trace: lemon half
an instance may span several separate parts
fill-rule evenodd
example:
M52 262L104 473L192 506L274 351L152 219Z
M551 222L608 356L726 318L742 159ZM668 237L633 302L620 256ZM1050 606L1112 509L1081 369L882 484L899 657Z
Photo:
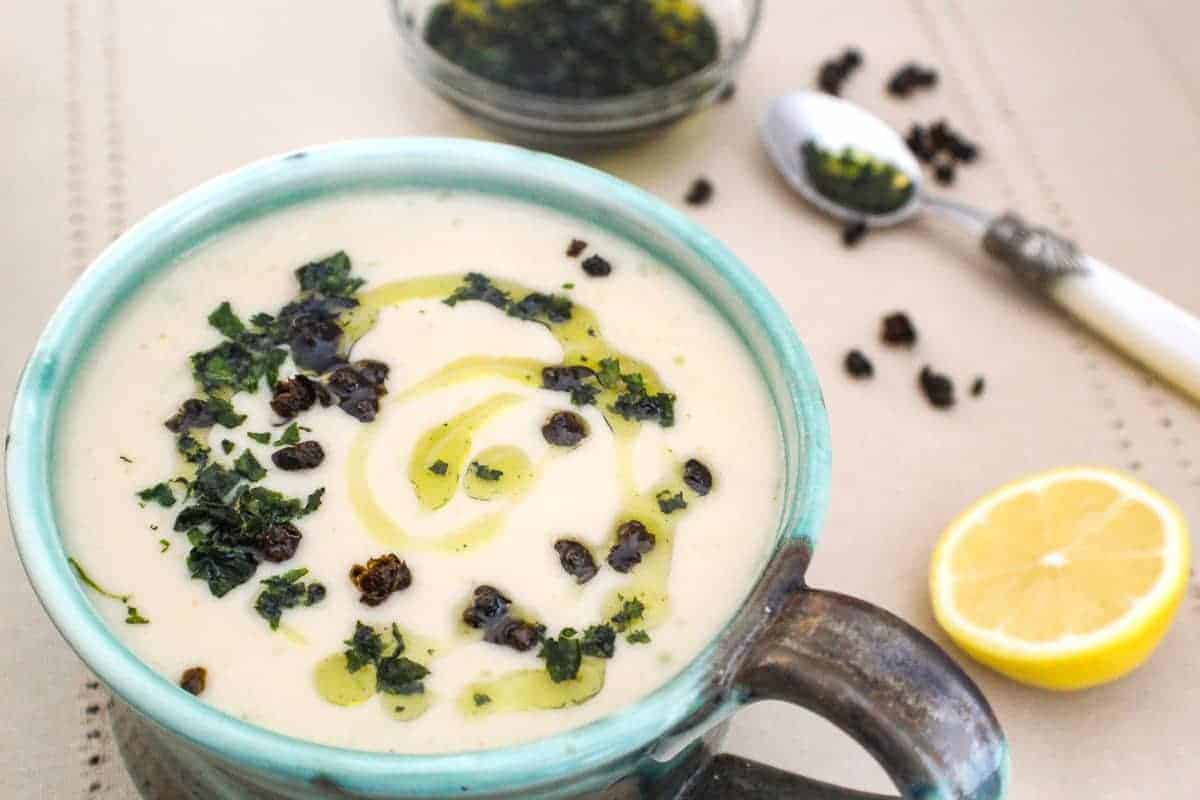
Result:
M977 501L946 529L933 555L930 576L931 603L938 622L958 646L977 660L1018 681L1059 691L1081 689L1116 680L1144 662L1163 638L1186 591L1191 553L1186 521L1175 505L1143 482L1109 469L1075 466L1034 475L1004 486Z

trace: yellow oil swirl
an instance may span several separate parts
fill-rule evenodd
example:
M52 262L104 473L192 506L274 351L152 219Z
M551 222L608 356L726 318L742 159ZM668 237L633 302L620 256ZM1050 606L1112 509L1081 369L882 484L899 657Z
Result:
M595 696L603 687L605 676L605 664L604 659L585 657L575 679L554 683L545 669L532 669L512 671L492 680L481 680L467 685L459 695L457 704L461 712L469 718L476 718L499 712L558 709L583 703Z
M463 478L463 486L466 493L474 499L488 501L503 498L517 499L531 487L535 479L535 469L528 455L520 448L510 445L497 445L482 450L475 457L473 462L500 473L496 479L484 479L478 470L469 466Z
M328 702L341 706L356 706L366 701L377 692L375 666L369 664L354 672L348 671L344 652L338 652L321 659L314 668L314 682L320 696ZM411 721L425 712L437 697L427 690L419 694L399 695L378 692L380 702L386 714L399 721ZM443 648L434 640L400 627L400 633L405 645L403 656L428 668ZM396 649L396 640L390 628L377 630L384 642L383 656L393 655Z
M421 506L428 510L436 510L443 507L453 498L470 451L474 432L488 420L522 402L523 397L513 394L500 394L489 398L445 422L433 427L419 438L410 457L408 474Z

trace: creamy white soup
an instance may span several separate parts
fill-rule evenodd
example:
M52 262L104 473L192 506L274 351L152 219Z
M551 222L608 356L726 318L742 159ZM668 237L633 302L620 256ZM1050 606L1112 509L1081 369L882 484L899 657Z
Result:
M635 702L679 672L731 617L770 551L779 511L783 457L773 407L750 353L725 321L687 283L644 251L596 227L536 206L468 193L355 194L294 207L242 225L189 254L143 288L94 344L63 411L55 491L66 547L98 611L129 649L168 680L231 715L296 737L365 750L435 754L504 746L572 729Z

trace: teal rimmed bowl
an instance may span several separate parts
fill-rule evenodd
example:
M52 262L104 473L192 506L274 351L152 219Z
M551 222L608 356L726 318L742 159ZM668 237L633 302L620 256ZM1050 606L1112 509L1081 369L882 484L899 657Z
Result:
M260 161L190 191L149 216L106 249L82 275L50 320L23 372L10 419L6 466L10 515L18 548L33 587L64 639L129 708L130 729L161 768L199 789L199 797L664 797L698 790L714 781L743 785L758 793L722 797L761 796L773 780L794 794L811 783L737 759L712 756L716 727L743 703L773 696L809 706L845 728L873 751L907 797L989 799L1002 797L1008 763L1003 740L990 709L966 676L925 638L893 617L856 600L807 588L803 578L826 508L830 469L829 431L816 374L783 313L768 292L727 249L680 214L629 184L569 161L506 146L448 139L393 139L338 143ZM340 749L295 739L243 722L191 697L142 663L105 627L68 566L59 533L54 497L53 457L60 410L92 342L148 278L174 264L182 254L234 226L284 207L336 193L395 188L457 189L515 197L585 219L637 244L688 279L720 310L754 354L774 400L785 448L788 479L774 557L734 619L680 674L638 703L576 730L526 744L485 751L433 756L409 756Z

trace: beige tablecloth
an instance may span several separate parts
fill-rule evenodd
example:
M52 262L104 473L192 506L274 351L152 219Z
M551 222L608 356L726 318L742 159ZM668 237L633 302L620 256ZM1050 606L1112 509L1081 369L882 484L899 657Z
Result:
M1200 55L1200 4L1169 0L773 0L733 102L711 110L653 142L593 162L677 204L695 176L708 175L718 188L712 205L688 212L727 242L778 294L821 371L836 443L833 505L811 581L867 598L902 615L944 643L929 613L924 581L931 545L942 526L971 499L999 482L1038 468L1088 461L1134 470L1177 500L1193 522L1200 520L1200 412L1021 291L956 234L931 222L870 236L855 252L842 251L834 228L811 212L773 175L755 140L755 120L771 95L811 84L817 63L847 43L862 46L867 62L845 92L899 126L944 115L983 145L983 162L962 172L952 195L990 208L1011 207L1074 236L1093 253L1200 313L1194 246L1200 194ZM0 382L5 402L42 322L85 262L129 223L192 184L259 156L334 139L412 134L486 136L407 76L382 1L212 0L203 3L43 1L8 5L0 31L0 239L5 266L0 273L5 335L0 351ZM1194 797L1200 778L1200 593L1191 594L1163 647L1141 671L1115 685L1071 696L1024 689L958 656L989 696L1011 739L1017 798L1127 800ZM42 615L6 537L0 540L0 704L0 796L7 798L131 798L104 723L106 699ZM831 726L801 711L765 704L737 717L729 744L735 752L877 792L888 788L880 769ZM877 353L878 377L869 385L851 384L838 367L847 347L872 344L879 315L895 307L911 311L923 335L915 356ZM914 372L925 359L959 376L987 375L988 393L948 414L932 411L912 388ZM939 89L902 102L885 97L881 86L892 67L914 57L942 70Z

